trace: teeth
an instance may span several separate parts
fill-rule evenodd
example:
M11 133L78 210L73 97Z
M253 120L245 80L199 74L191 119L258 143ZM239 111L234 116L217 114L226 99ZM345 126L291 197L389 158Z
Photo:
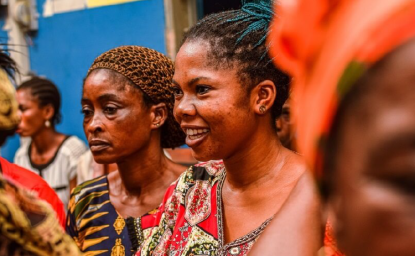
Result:
M201 135L199 134L205 133L209 131L209 129L186 129L186 134L190 136L197 135Z

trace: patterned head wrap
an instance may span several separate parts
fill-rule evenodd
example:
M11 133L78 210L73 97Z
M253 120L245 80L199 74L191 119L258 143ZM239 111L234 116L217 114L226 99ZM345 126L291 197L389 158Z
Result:
M294 76L293 95L296 104L293 112L297 119L298 139L299 150L307 159L314 169L317 179L322 177L323 150L322 143L329 133L338 107L345 95L370 66L392 50L415 36L415 0L292 0L284 2L281 6L276 6L282 19L274 19L272 25L269 39L272 44L270 51L277 65L281 67Z
M162 102L166 104L168 111L168 116L165 123L161 129L161 144L163 148L173 148L184 144L185 135L178 124L175 120L173 114L174 99L173 95L172 80L174 70L174 66L172 61L162 54L154 50L148 48L137 46L121 46L108 51L97 57L88 71L88 76L94 69L110 69L123 75L129 79L145 93L149 96L154 103L157 104Z
M19 122L19 118L17 114L18 108L18 104L16 98L16 94L15 89L10 80L8 74L5 70L0 68L0 130L12 130L17 127Z

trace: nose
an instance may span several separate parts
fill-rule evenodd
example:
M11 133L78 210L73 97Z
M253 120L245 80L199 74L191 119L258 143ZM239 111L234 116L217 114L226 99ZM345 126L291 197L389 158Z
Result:
M276 125L277 131L281 131L282 129L282 122L281 117L278 117L276 120Z
M176 100L175 102L174 109L174 115L179 124L182 119L185 119L196 115L197 111L195 105L193 101L190 97L183 96L180 100Z
M94 114L91 119L87 122L84 123L84 130L87 136L87 133L91 133L94 134L98 132L102 132L104 127L103 123L99 114Z

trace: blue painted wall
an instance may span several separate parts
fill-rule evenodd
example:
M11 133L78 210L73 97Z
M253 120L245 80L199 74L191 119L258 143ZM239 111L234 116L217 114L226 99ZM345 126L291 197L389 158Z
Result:
M139 45L149 47L165 53L165 21L163 0L144 0L135 2L59 14L49 17L39 17L39 31L33 38L33 44L30 48L30 57L31 69L38 75L45 76L57 84L62 96L62 112L63 118L62 123L57 126L58 131L68 134L75 135L85 140L82 125L82 120L80 103L82 86L82 82L90 65L97 56L110 49L122 45ZM1 150L1 155L11 161L18 146L18 138L11 138ZM45 0L38 0L38 12L42 14Z

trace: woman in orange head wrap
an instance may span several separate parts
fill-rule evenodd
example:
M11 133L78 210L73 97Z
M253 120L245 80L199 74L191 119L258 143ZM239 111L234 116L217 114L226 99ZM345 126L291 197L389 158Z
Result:
M339 244L348 256L363 255L415 255L415 244L411 241L415 235L415 208L413 202L415 198L415 164L413 160L415 155L415 87L413 82L415 77L415 0L315 0L288 0L279 7L280 19L274 19L269 39L276 64L295 77L293 88L296 105L294 113L297 119L299 151L306 157L315 174L330 209L334 209L333 222Z

